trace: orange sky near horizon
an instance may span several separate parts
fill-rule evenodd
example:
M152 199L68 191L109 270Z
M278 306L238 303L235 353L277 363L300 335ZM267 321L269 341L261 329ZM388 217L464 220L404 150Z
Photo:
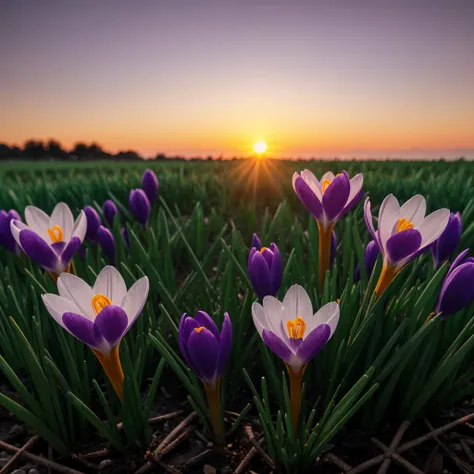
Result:
M21 0L6 7L6 14L0 17L0 51L6 72L0 79L1 91L0 142L19 145L29 138L43 139L56 138L68 149L77 141L96 142L111 152L133 149L148 157L160 152L190 156L221 155L225 157L253 155L252 146L258 139L267 142L269 156L284 157L394 155L415 151L433 156L462 154L474 157L474 28L474 2L458 0L448 3L403 0L399 2L358 0L347 7L347 3L302 2L298 5L277 0L251 3L204 1L199 9L191 2L164 3L94 2L87 0L74 6L58 3L48 9L31 1Z

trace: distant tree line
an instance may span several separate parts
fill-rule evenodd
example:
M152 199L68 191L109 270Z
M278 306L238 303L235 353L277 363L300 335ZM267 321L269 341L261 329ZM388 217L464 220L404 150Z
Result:
M140 161L146 159L133 150L128 150L120 151L116 154L110 153L102 149L100 145L94 142L90 144L83 142L77 142L71 150L66 150L59 141L52 139L46 141L30 139L26 141L22 147L14 146L10 146L4 143L0 143L0 161L14 160L53 161L95 161L100 160L123 161ZM158 153L155 157L151 157L156 161L167 160L185 160L185 158L180 156L167 156L163 153ZM201 157L195 157L190 160L197 160L202 159ZM214 158L210 156L206 160L211 160Z

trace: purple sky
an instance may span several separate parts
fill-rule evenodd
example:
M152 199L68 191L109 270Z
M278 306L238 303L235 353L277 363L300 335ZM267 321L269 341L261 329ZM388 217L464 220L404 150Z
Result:
M28 138L59 138L67 147L78 140L97 141L110 150L133 148L148 156L160 152L189 155L221 154L227 156L250 154L253 142L264 139L272 156L460 156L474 156L474 0L282 1L115 1L41 1L3 0L0 5L0 141L19 144Z

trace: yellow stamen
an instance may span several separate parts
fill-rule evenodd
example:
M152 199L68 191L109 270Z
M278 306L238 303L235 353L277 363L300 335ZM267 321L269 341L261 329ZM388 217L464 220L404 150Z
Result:
M48 228L47 231L53 243L62 242L63 240L63 231L61 227L58 225L56 225L52 228Z
M206 329L202 326L194 329L198 334L204 329Z
M325 179L322 184L322 193L324 194L327 189L331 183L331 180Z
M111 383L118 396L121 401L123 400L123 388L124 376L120 360L118 343L111 351L109 354L105 354L98 351L94 350L93 351L99 361Z
M287 328L289 335L290 338L295 339L299 339L303 338L306 327L305 321L300 317L299 316L294 320L289 320L287 323Z
M263 254L264 251L268 249L267 247L263 247L260 249L260 253Z
M98 294L93 297L91 301L92 307L96 316L107 306L112 304L111 300L106 296L102 294Z
M406 230L413 229L414 227L414 225L408 220L404 218L402 218L398 220L396 231L397 233L402 232Z

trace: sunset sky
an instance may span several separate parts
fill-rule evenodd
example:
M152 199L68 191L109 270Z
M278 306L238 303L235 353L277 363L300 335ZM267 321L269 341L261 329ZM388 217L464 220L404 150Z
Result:
M252 154L252 144L260 139L268 143L268 155L283 157L340 156L474 157L474 0L363 0L263 1L157 0L45 1L3 0L0 6L0 142L21 144L28 138L57 138L68 148L77 140L100 142L107 150L134 149L148 157L157 154L245 156Z

